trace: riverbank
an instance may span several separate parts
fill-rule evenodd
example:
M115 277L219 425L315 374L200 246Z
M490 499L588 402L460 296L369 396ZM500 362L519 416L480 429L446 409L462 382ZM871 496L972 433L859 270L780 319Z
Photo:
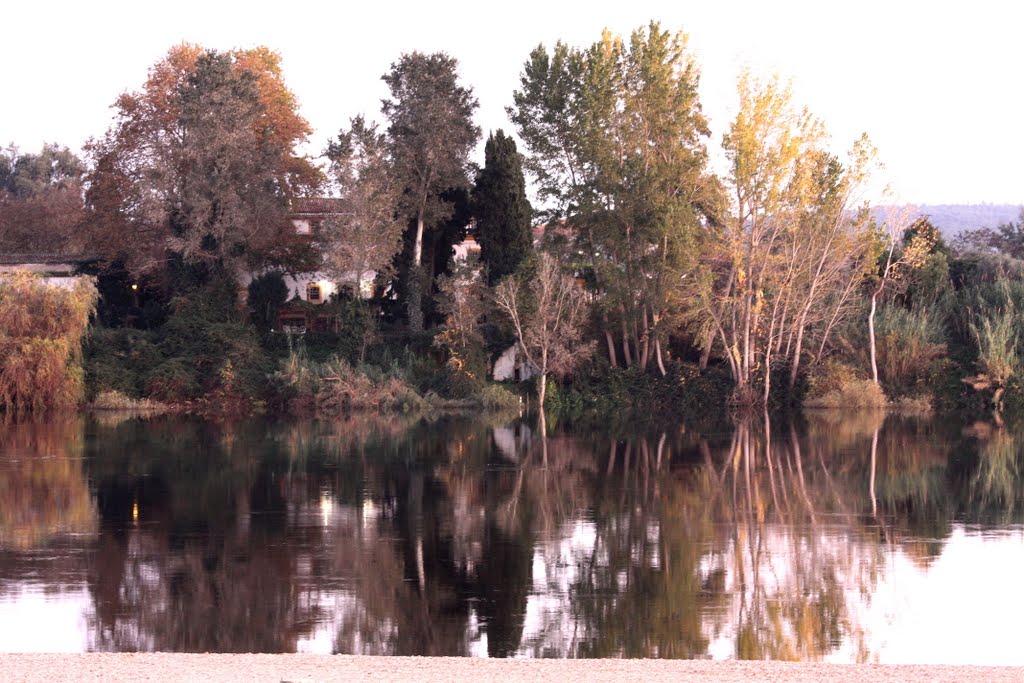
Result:
M997 683L1024 680L1024 668L969 666L867 665L767 662L720 662L680 660L512 660L424 657L376 657L297 655L140 653L136 654L0 654L0 678L27 683L47 681L191 681L258 681L262 682L307 681L318 683L355 680L478 681L621 681L625 680L710 682L791 681L922 682L977 682Z

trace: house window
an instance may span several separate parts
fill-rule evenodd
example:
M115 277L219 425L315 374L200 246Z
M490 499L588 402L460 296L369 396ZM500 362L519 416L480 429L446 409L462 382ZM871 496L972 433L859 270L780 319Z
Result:
M314 303L322 303L322 298L321 287L317 284L309 284L306 289L307 301Z
M312 233L310 221L301 219L292 220L297 234L308 235Z

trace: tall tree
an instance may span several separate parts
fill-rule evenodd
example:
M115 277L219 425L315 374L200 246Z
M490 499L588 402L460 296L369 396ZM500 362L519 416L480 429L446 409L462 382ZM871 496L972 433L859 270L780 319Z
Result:
M472 199L472 209L476 224L476 234L481 250L481 259L486 267L488 285L493 286L515 270L532 249L532 208L527 197L521 157L512 138L500 130L490 136L485 146L485 165L477 174Z
M808 330L817 329L821 344L851 303L853 294L868 272L871 241L866 212L857 210L860 193L873 162L874 150L864 137L857 141L845 165L827 152L825 131L820 121L793 104L790 90L775 79L764 83L744 73L739 82L739 111L723 141L730 168L728 183L732 196L732 213L720 228L710 232L707 251L711 268L693 290L712 323L735 382L735 400L746 404L766 400L771 389L772 366L780 355L790 363L790 385L794 383L807 343ZM764 389L759 395L754 384L762 380Z
M319 173L295 151L310 133L309 125L297 113L295 99L283 82L278 55L264 48L223 53L185 44L174 47L152 69L141 91L124 93L116 102L117 120L104 138L90 144L95 169L90 176L89 204L96 209L99 228L130 232L105 240L121 252L136 272L158 269L169 253L201 269L253 265L278 238L291 232L286 217L289 199L318 185Z
M633 32L627 42L605 31L600 41L583 50L557 44L550 54L541 46L534 50L527 62L509 114L528 150L527 165L553 218L564 218L576 237L577 267L592 271L610 358L646 368L653 358L664 374L663 341L674 320L686 312L676 284L698 266L695 247L706 223L714 219L720 199L720 184L707 169L706 137L710 134L698 98L699 71L683 34L666 32L655 23ZM612 331L621 330L621 346L617 351Z
M0 151L0 252L80 252L86 247L79 230L85 218L82 183L84 163L68 149L54 144L44 144L39 153L20 153L13 145Z
M415 332L423 329L422 293L424 287L422 269L423 233L445 220L451 211L451 205L442 199L442 193L451 188L469 187L469 155L479 138L481 130L473 124L473 114L479 105L470 88L459 85L457 74L457 60L443 53L425 54L414 52L402 56L383 77L390 90L390 99L382 100L382 111L389 123L387 133L395 168L404 186L403 205L406 214L415 224L408 292L409 325Z
M354 282L355 297L361 297L364 279L388 270L401 245L402 232L406 224L398 210L402 188L395 176L388 152L386 140L373 124L367 124L361 116L352 119L350 130L342 130L325 152L330 161L332 178L341 192L340 215L326 219L319 235L325 271L336 280L350 280Z

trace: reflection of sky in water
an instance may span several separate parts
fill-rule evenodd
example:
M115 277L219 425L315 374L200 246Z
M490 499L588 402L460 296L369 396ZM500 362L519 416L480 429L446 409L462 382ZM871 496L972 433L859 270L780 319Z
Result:
M845 592L848 630L838 648L824 658L831 662L855 662L867 652L868 661L889 664L931 663L944 664L1024 665L1016 623L1024 609L1024 583L1019 580L1024 561L1024 529L1000 533L969 531L959 524L945 543L942 553L926 567L897 548L882 553L877 585L865 585L855 574L870 571L866 566L877 547L855 542L833 528L817 537L813 551L805 538L784 529L766 527L759 578L761 587L771 599L798 588L793 561L816 553L818 562L829 562ZM596 557L596 564L602 565L601 552L594 556L597 535L592 521L576 520L559 529L561 536L537 548L532 561L532 588L528 597L519 657L572 655L578 643L591 635L571 604L570 591L582 567ZM742 562L747 577L753 569L747 547L737 557L735 546L724 554L705 557L701 566L706 572L717 566L727 567L726 588L732 599L726 610L706 609L703 621L710 659L734 659L736 655L736 619L744 601L752 602L750 583L739 579L736 562ZM364 608L361 600L349 591L321 593L319 605L329 617L298 643L298 652L332 654L337 625ZM487 657L487 633L472 610L467 631L467 651L473 656Z
M85 614L91 607L91 598L83 583L82 587L56 594L39 586L23 585L13 592L4 592L0 597L0 624L4 625L0 637L0 647L5 652L38 653L73 653L88 650L88 633Z
M1024 610L1024 582L1020 579L1024 564L1024 530L1017 528L1001 533L969 531L957 524L941 553L928 567L921 567L900 551L893 555L871 600L853 604L862 611L869 649L881 663L916 663L923 662L948 664L1023 665L1024 661L1019 624Z
M984 533L956 524L940 555L926 564L909 556L899 547L889 549L858 542L828 526L809 547L807 536L768 524L760 554L759 586L769 600L798 588L796 563L825 563L834 568L846 599L846 632L839 647L825 657L827 661L850 662L862 656L879 663L923 663L1024 665L1016 623L1024 609L1024 585L1019 576L1024 563L1024 528ZM519 656L568 655L588 634L569 595L583 565L595 558L597 566L603 563L593 522L578 520L564 524L555 538L538 546L532 559L532 586L528 598ZM26 582L0 595L0 623L5 625L0 647L5 652L74 652L89 649L86 620L92 601L85 584L56 591ZM726 567L725 591L731 596L726 609L706 609L702 621L709 641L707 655L718 660L736 657L736 617L743 604L752 605L750 574L754 569L749 548L733 545L724 552L704 557L701 572ZM339 625L366 609L362 599L349 589L311 591L304 599L313 600L324 616L310 633L296 642L299 653L334 653ZM467 651L473 656L487 656L487 631L471 608L466 635ZM327 513L318 499L321 524L357 519L355 510L336 505ZM869 554L882 552L876 584L870 581ZM359 525L376 514L370 505ZM299 581L310 582L308 571L299 570ZM362 648L356 633L353 652ZM376 542L372 534L364 541Z

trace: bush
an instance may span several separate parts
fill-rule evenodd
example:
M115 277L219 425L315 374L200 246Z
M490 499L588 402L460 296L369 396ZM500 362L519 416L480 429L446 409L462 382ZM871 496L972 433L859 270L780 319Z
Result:
M804 403L805 407L842 409L855 408L884 408L888 406L889 402L884 392L874 381L866 379L855 379L842 384L838 389L832 389L822 395L808 398Z
M929 376L933 361L945 355L947 349L941 320L928 309L909 309L894 304L881 307L876 324L877 358L880 381L895 394L899 395L916 392Z
M145 395L156 400L164 402L183 402L197 398L200 394L200 387L195 367L183 358L173 358L162 363L146 378Z
M383 376L377 379L372 378L365 372L350 365L342 359L337 359L324 364L321 368L320 387L316 397L317 413L335 415L348 411L374 409L383 411L410 410L423 407L423 400L403 379Z
M50 286L28 273L14 273L0 277L0 409L17 411L72 407L83 397L84 375L82 368L82 343L97 302L97 289L91 280L82 280L71 290Z
M481 405L484 409L497 411L502 410L518 410L522 405L522 401L521 397L502 386L497 384L484 384L477 392L476 397Z
M150 373L165 360L153 333L127 328L112 329L98 328L93 330L85 345L85 363L87 390L87 398L94 400L101 392L114 391L129 397L137 398L144 395L146 382Z
M248 302L250 314L250 319L257 329L265 333L272 329L275 323L279 309L286 302L288 294L288 288L284 281L282 274L276 271L271 271L253 279L248 286Z

